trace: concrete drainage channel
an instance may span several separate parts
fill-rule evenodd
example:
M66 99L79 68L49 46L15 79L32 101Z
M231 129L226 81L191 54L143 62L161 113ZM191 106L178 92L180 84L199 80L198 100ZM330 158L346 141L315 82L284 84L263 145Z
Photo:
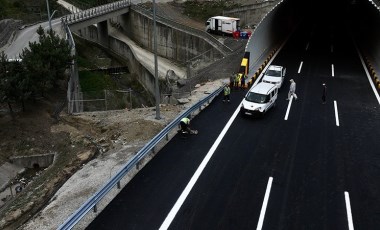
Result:
M14 157L10 158L11 163L8 162L0 166L0 208L2 207L9 201L19 193L34 179L39 176L41 172L54 163L55 154L41 154L39 155L26 156L22 156Z

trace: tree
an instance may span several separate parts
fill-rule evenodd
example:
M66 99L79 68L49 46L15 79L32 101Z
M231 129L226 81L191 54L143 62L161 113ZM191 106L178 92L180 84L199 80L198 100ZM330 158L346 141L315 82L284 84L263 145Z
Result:
M55 32L50 30L46 34L40 25L37 31L39 38L39 42L29 43L29 48L25 48L20 56L21 61L9 61L3 51L0 55L0 103L7 103L10 111L12 112L12 103L21 103L24 111L25 109L25 101L34 96L38 95L42 95L54 87L57 87L57 80L65 80L65 71L69 66L73 59L69 43L59 37Z
M65 71L69 66L73 58L71 54L71 48L69 44L66 40L62 39L52 30L49 30L46 34L41 25L37 31L39 38L39 42L29 42L29 49L25 48L20 56L22 62L26 69L26 73L31 82L33 88L33 92L41 94L43 96L47 91L56 86L57 80L63 80L65 77Z
M25 70L22 65L21 61L15 60L17 61L9 61L3 51L0 56L0 102L7 103L10 111L13 112L12 103L17 102L21 102L22 104L23 111L25 111L25 106L24 102L28 99L31 93L31 89L30 84L28 77L26 77Z

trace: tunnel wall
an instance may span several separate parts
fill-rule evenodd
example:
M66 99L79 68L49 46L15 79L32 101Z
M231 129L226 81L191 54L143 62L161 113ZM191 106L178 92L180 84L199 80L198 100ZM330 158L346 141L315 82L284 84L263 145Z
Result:
M380 79L380 14L380 10L376 8L376 5L369 1L361 1L356 5L351 7L350 12L349 18L354 20L350 21L349 25L350 25L351 32L363 56L371 66L373 66L376 72L376 74Z
M297 7L294 7L295 2L291 1L281 1L263 18L254 31L247 44L246 48L246 52L250 52L250 60L249 71L251 74L257 71L262 62L268 55L273 49L278 49L280 46L296 27L303 15L297 12Z

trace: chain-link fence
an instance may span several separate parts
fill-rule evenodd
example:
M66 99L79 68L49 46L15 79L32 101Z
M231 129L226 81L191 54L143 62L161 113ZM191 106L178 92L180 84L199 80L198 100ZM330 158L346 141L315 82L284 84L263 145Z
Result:
M79 100L73 100L69 103L76 103L81 106L80 111L84 112L101 111L113 110L130 109L137 107L137 103L136 105L133 103L134 99L132 95L133 90L102 90L104 91L99 91L79 92L79 96L76 98L82 98Z

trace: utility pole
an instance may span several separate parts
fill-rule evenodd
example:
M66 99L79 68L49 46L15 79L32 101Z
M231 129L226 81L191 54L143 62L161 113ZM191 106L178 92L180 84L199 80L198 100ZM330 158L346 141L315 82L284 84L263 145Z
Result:
M161 119L160 114L160 110L159 106L160 102L159 87L158 70L157 51L157 43L156 24L156 5L155 0L153 0L153 22L154 20L153 28L154 46L154 56L155 74L154 72L155 78L155 92L156 110L156 118L157 120Z

